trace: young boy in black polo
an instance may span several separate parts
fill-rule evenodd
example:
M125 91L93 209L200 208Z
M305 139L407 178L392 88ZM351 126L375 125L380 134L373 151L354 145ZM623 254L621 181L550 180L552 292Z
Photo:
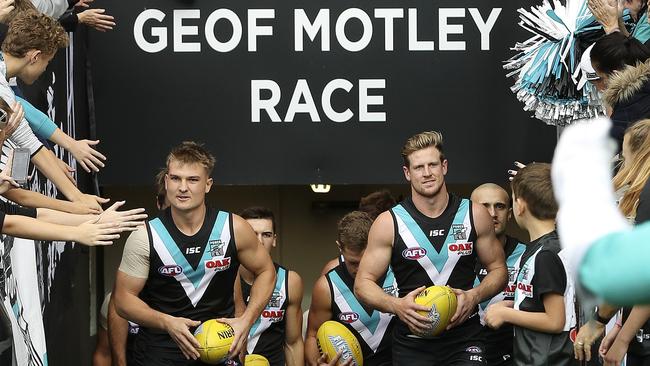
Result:
M561 247L555 227L555 219L557 207L551 184L550 164L530 164L517 173L512 183L513 213L519 226L528 231L531 241L521 259L521 266L517 278L514 301L505 301L489 306L484 320L490 327L498 328L505 323L514 325L514 345L513 349L515 365L537 366L546 365L561 366L577 364L573 356L573 347L568 333L575 321L573 306L574 300L573 289L560 256Z

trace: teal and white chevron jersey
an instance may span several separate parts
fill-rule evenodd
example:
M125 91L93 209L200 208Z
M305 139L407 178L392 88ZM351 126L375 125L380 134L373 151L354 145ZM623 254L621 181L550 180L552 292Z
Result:
M278 264L274 263L276 270L276 283L271 298L259 317L250 329L247 344L247 353L261 355L268 359L270 366L281 366L285 365L285 359L284 348L286 329L286 311L289 303L288 274L288 270ZM252 286L241 279L242 293L246 304L248 304Z
M208 208L202 228L194 236L185 236L174 224L170 210L163 211L159 217L148 222L147 227L150 242L149 275L140 297L154 310L177 317L183 317L203 322L210 319L233 316L234 311L233 290L236 276L239 265L236 246L233 235L232 214ZM139 337L150 341L158 346L162 343L178 349L174 342L165 331L141 327ZM150 338L153 333L156 338Z
M361 343L364 359L364 366L392 365L391 347L392 337L393 314L383 313L363 305L355 296L353 290L355 281L346 269L344 262L327 273L326 278L330 288L332 309L332 318L346 326L357 338ZM384 291L392 296L397 296L396 284L391 268L380 282Z
M476 238L472 215L472 202L450 194L448 205L442 214L436 218L430 218L418 211L409 197L390 210L394 220L394 230L395 234L391 258L391 265L398 284L400 296L404 296L420 286L447 285L454 288L465 290L473 288L475 277L475 268L477 255L475 250Z
M516 288L517 275L519 270L521 258L526 249L526 245L519 242L517 239L507 236L504 251L506 259L506 263L508 274L508 281L503 291L492 298L483 302L479 306L479 312L481 320L481 324L485 325L484 320L485 311L489 305L506 300L514 300L514 295ZM487 274L487 269L477 260L475 287L478 286L483 279Z

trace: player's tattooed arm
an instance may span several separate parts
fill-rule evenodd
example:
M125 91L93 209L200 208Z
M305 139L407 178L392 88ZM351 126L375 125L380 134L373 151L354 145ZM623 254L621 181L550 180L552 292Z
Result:
M318 348L316 339L318 329L324 322L332 319L331 302L331 292L327 280L325 276L321 276L315 284L312 293L312 299L309 311L307 331L305 339L305 364L311 366L317 366L320 354Z
M290 271L288 275L289 290L289 302L286 313L285 348L284 346L286 366L299 366L304 365L304 345L302 337L302 311L301 306L303 294L303 285L301 277L295 271Z

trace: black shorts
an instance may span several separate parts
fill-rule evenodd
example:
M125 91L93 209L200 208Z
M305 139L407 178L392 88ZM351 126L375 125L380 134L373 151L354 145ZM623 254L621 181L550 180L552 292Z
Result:
M133 351L131 355L131 363L127 365L144 366L210 366L198 360L187 360L181 351L175 343L169 341L156 343L147 341L145 336L139 336L135 341L133 347ZM241 366L238 360L236 361L230 361L220 364L222 366Z
M496 331L487 327L482 328L482 334L485 346L484 352L488 366L510 366L514 365L513 358L513 330L511 326L505 325Z
M466 321L463 325L444 332L441 336L431 339L426 339L412 336L406 325L398 320L393 330L393 366L470 366L487 365L484 350L484 343L481 332L482 328L476 315Z

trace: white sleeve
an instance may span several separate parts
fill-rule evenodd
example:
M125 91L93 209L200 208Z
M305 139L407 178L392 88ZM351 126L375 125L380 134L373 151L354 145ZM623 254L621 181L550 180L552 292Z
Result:
M47 15L56 19L60 18L63 13L68 9L69 5L67 0L31 0L32 4L36 7L37 10Z
M18 127L9 138L12 142L22 148L28 148L31 155L35 154L43 145L34 134L25 118L23 118ZM16 102L14 93L6 82L0 82L0 98L4 99L12 107Z

